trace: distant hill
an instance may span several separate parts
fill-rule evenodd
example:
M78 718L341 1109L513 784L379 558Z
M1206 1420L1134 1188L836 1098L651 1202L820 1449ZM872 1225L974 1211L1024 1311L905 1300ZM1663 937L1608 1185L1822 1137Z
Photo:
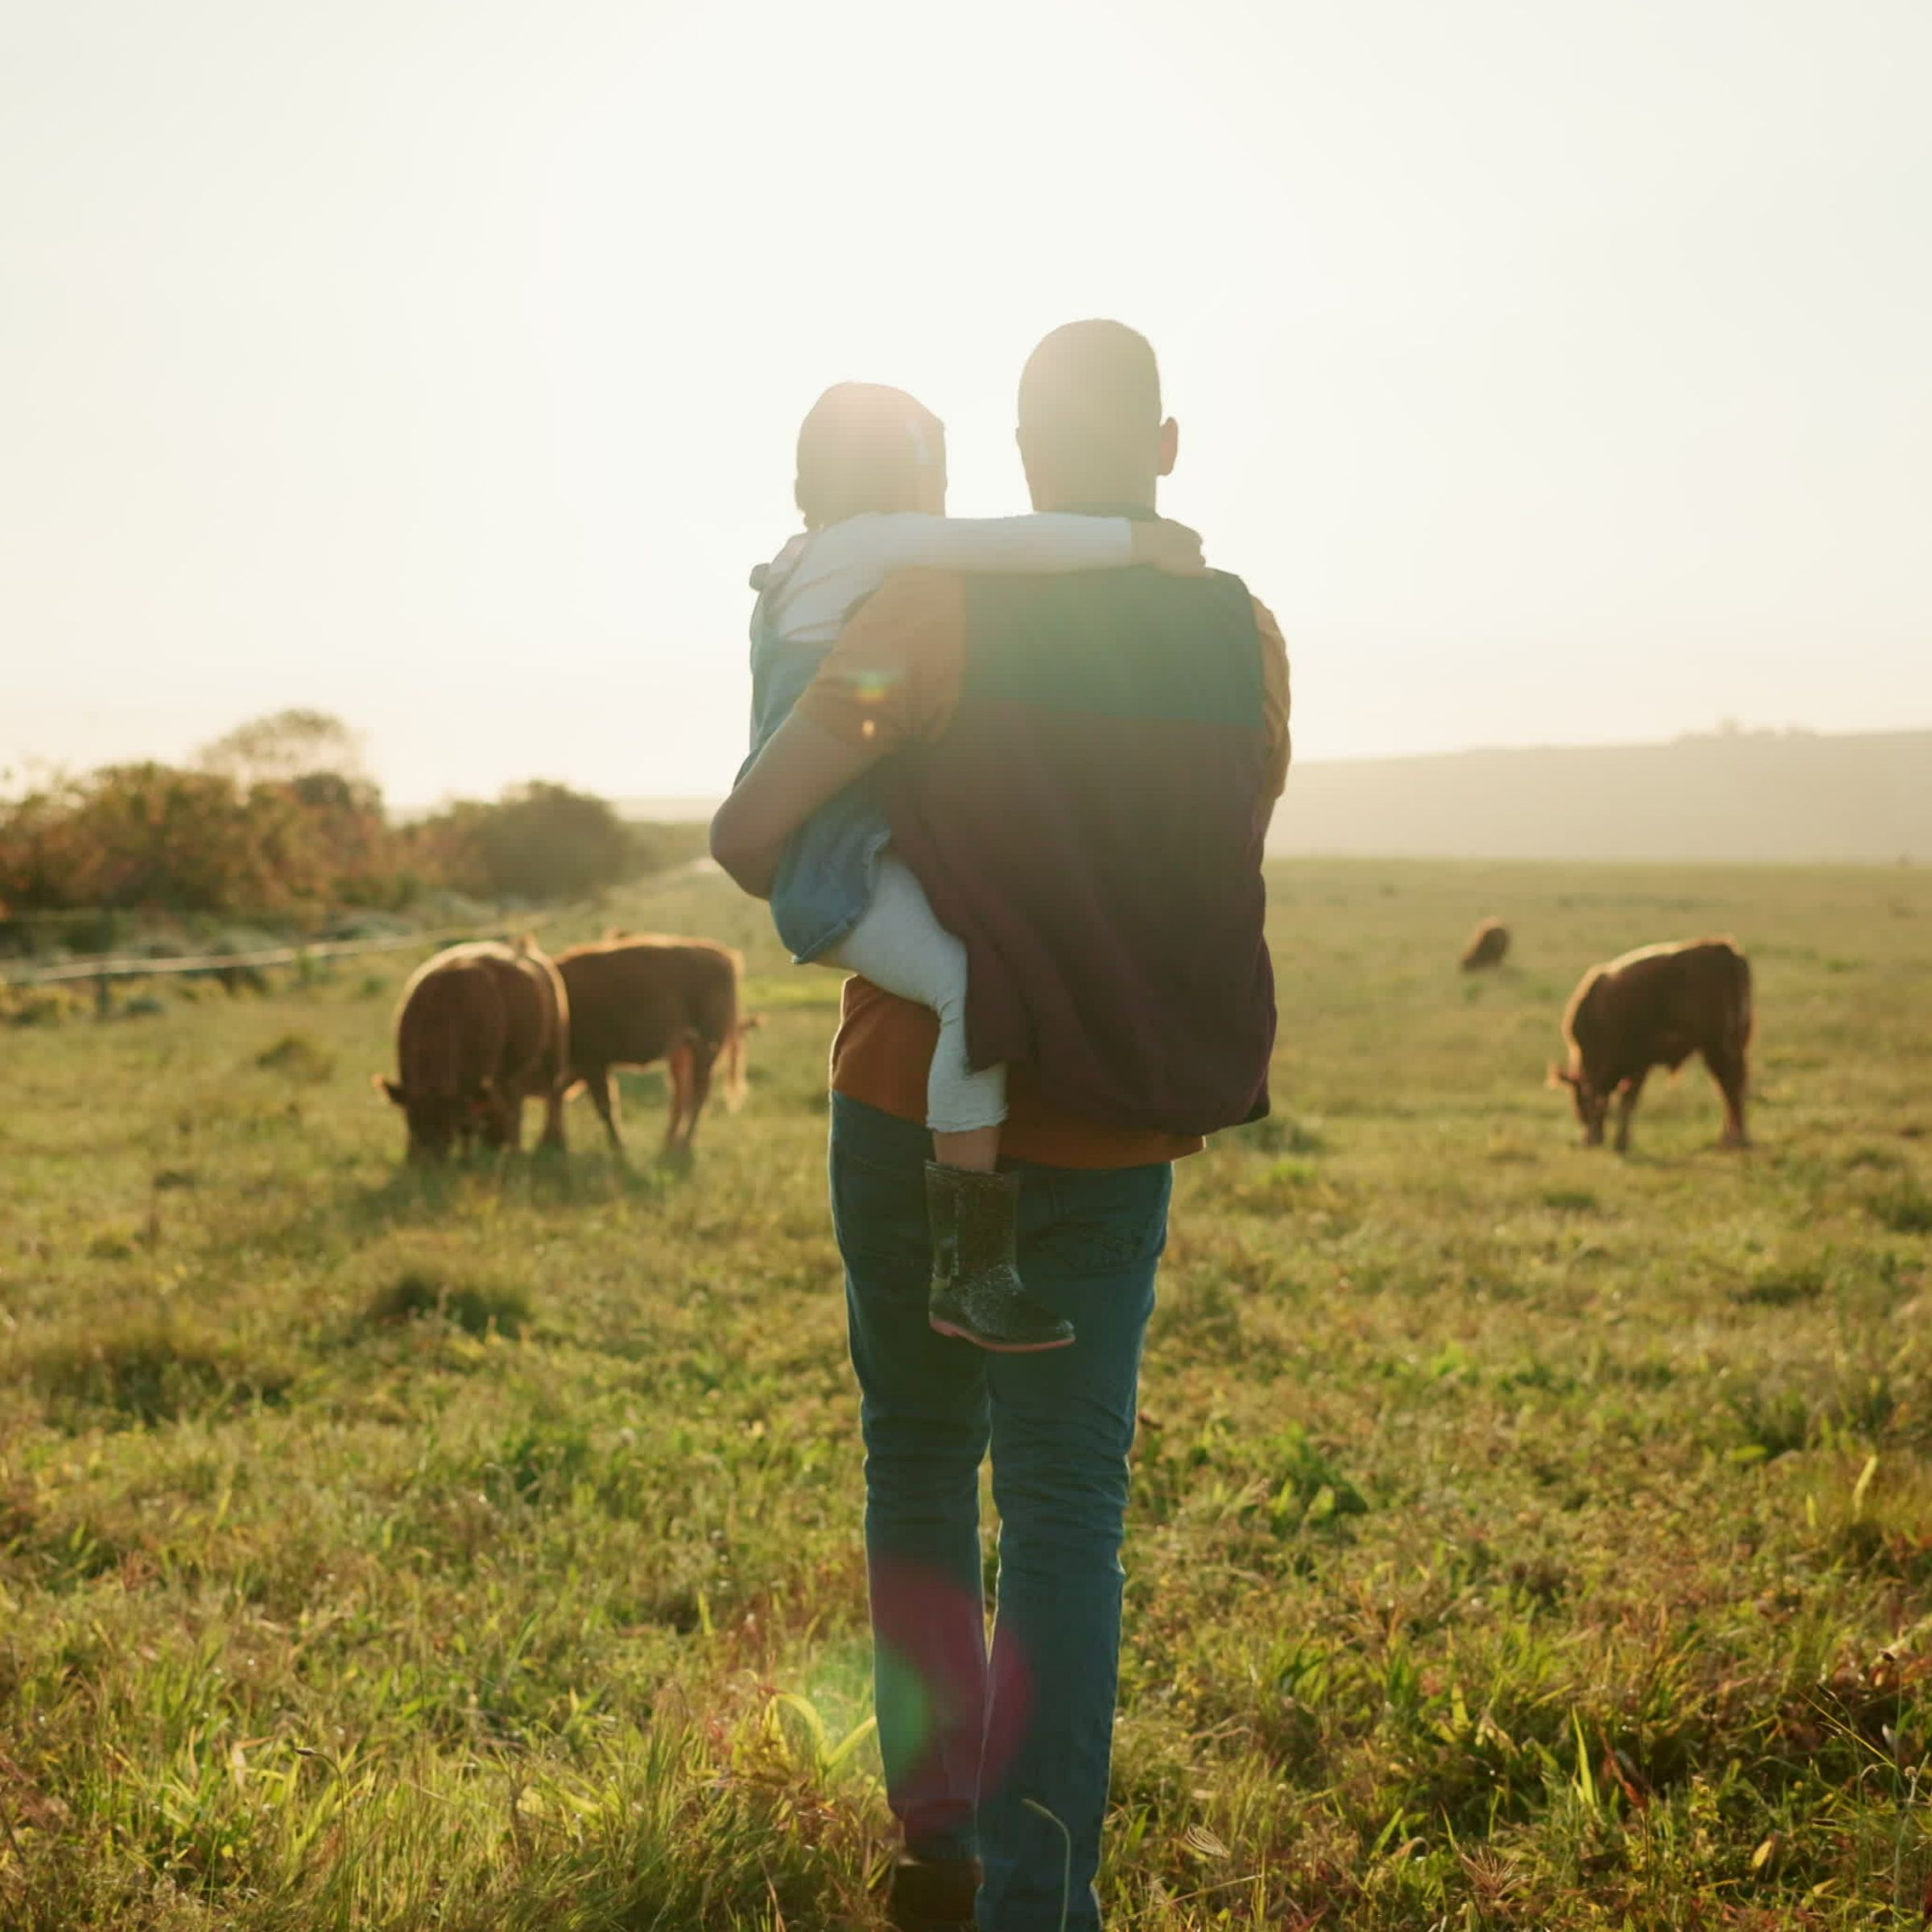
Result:
M1614 860L1932 863L1932 731L1858 735L1741 732L1686 737L1666 745L1481 750L1426 757L1297 764L1269 842L1276 854ZM708 817L715 799L686 798L625 800L626 815L663 822Z
M1739 733L1683 738L1667 745L1493 750L1398 759L1308 764L1294 770L1269 844L1277 853L1677 861L1932 862L1932 731L1839 736L1802 733Z

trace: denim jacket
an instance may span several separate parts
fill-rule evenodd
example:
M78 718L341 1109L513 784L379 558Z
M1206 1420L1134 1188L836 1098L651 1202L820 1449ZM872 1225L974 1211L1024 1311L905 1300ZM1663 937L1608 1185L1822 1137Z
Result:
M890 838L890 828L869 772L832 797L794 833L782 858L770 900L778 934L799 964L809 963L844 939L869 906L875 890L880 857ZM831 646L787 642L780 635L770 611L786 580L762 568L752 578L759 592L750 627L753 698L751 753L739 773L740 778L808 687Z

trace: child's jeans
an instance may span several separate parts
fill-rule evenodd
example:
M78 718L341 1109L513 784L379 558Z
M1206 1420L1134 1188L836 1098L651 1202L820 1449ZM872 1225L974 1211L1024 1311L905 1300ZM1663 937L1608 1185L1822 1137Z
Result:
M1002 1065L975 1071L968 1056L965 1015L968 972L965 947L937 920L915 875L889 850L879 860L876 890L866 910L846 936L815 961L856 972L886 992L933 1009L939 1019L939 1034L928 1078L927 1127L937 1133L959 1133L1000 1125L1007 1117L1005 1070Z

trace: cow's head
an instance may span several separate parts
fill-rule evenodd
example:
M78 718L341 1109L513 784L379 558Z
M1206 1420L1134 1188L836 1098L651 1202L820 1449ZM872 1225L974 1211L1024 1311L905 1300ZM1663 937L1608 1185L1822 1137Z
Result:
M1569 1087L1586 1147L1602 1145L1608 1105L1621 1078L1616 1068L1616 1032L1605 1015L1607 974L1599 968L1586 976L1565 1016L1563 1034L1568 1052L1567 1067L1550 1068L1550 1085Z
M1570 1090L1578 1118L1583 1129L1583 1146L1595 1146L1602 1145L1612 1090L1608 1086L1592 1082L1585 1062L1579 1056L1568 1068L1550 1067L1548 1084L1553 1087L1566 1087Z
M478 1132L490 1118L494 1083L485 1080L465 1094L414 1090L398 1081L377 1075L372 1084L404 1112L408 1129L407 1160L412 1164L431 1164L446 1160L460 1136Z

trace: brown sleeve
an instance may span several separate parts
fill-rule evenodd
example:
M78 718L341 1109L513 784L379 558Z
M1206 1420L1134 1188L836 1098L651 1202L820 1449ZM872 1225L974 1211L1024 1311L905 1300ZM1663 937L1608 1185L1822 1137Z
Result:
M944 730L959 698L966 637L964 586L956 573L917 570L894 573L853 613L796 706L797 712L847 742L877 742L888 753L907 743L935 737Z
M1285 787L1291 758L1290 676L1285 640L1272 613L1257 598L1253 603L1261 655L1264 711L1269 741L1271 797L1279 799Z

